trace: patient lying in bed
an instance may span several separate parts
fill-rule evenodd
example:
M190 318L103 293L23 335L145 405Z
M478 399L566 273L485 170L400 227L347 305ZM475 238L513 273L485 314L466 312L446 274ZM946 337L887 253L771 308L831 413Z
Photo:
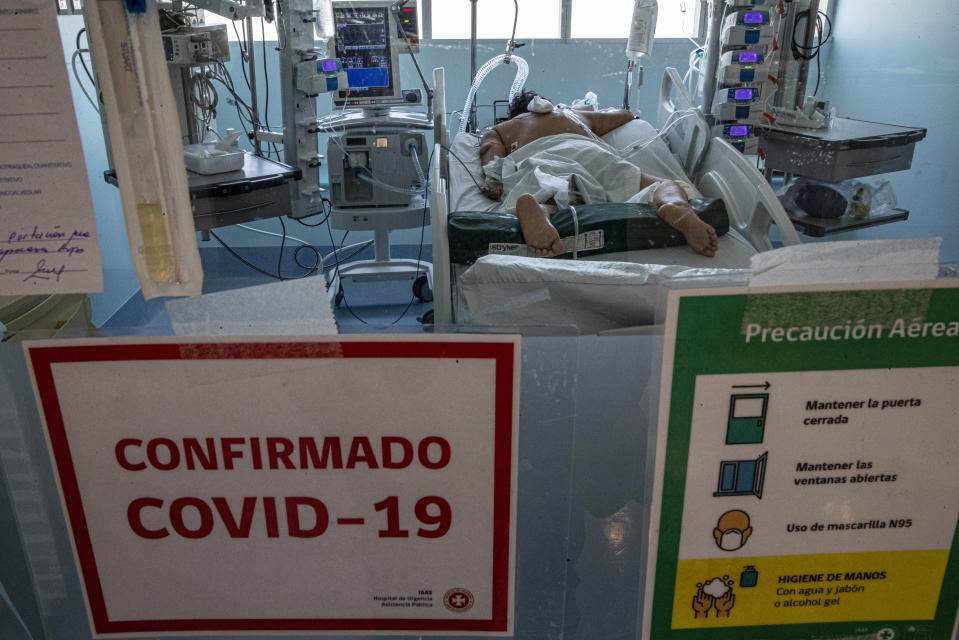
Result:
M560 205L624 200L638 194L640 200L657 206L659 217L682 233L693 250L707 257L715 256L718 245L717 234L711 226L701 220L690 207L685 193L679 183L645 174L636 166L619 158L612 149L597 138L634 119L628 111L596 112L555 111L549 103L530 91L515 97L510 109L510 119L494 127L483 136L480 148L480 157L487 176L487 195L503 202L506 209L515 211L528 247L538 256L553 256L563 252L559 234L550 222L550 217ZM548 141L538 142L548 136L556 136ZM504 180L510 188L504 190Z

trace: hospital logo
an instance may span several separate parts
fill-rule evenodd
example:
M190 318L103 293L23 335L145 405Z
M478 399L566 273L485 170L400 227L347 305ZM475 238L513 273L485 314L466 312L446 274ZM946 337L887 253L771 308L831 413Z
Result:
M448 610L459 613L465 612L472 608L474 601L474 596L469 590L461 588L455 588L446 592L443 599L443 603Z

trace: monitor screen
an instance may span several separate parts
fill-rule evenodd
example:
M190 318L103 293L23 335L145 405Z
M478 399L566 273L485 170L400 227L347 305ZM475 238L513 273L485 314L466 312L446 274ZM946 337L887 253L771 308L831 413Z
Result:
M758 53L754 52L740 52L738 60L740 62L758 62Z
M753 89L748 88L746 89L735 89L734 94L734 100L753 100Z
M744 24L762 24L764 21L764 17L762 12L747 12L744 16Z
M749 130L748 126L742 125L734 125L729 127L729 136L745 136L749 134Z
M347 75L349 86L349 96L344 90L337 93L338 101L350 100L367 101L372 98L390 98L396 96L393 62L390 34L390 15L388 6L334 6L335 40L335 53Z

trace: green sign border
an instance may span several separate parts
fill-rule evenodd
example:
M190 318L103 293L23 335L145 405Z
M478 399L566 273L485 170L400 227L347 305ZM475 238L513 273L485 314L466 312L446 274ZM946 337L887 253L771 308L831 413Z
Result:
M651 616L651 638L686 640L702 638L730 638L733 630L737 639L808 640L813 637L861 636L864 625L872 629L890 626L902 629L910 625L931 627L932 639L950 639L959 605L959 528L957 524L934 619L749 626L702 629L670 629L671 624L696 377L702 375L803 371L959 366L959 337L887 337L894 322L959 322L959 287L930 287L788 292L686 295L679 299L670 399L670 407L655 578ZM804 342L745 341L747 324L758 324L764 327L883 325L882 337Z

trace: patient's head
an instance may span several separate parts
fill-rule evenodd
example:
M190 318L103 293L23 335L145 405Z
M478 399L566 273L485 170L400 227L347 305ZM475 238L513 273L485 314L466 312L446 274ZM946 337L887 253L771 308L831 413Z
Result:
M512 119L521 114L527 113L529 103L536 97L540 95L534 91L528 91L524 90L524 91L516 95L510 104L508 116L508 119Z

